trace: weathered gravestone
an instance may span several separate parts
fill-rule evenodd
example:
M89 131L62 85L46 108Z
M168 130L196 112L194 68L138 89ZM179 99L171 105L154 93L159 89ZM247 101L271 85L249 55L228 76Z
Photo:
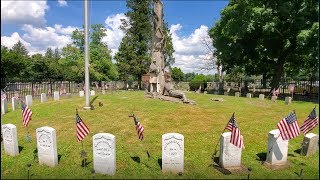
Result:
M91 96L94 96L95 95L95 91L93 90L91 90L90 93Z
M285 104L288 104L286 105L291 104L292 98L290 97L286 97L285 100Z
M304 136L304 139L302 143L301 154L303 156L310 156L316 153L316 151L318 146L319 136L317 134L311 133L309 133Z
M102 90L102 94L105 94L107 92L104 90Z
M231 143L230 144L231 132L226 132L222 134L220 140L220 150L219 165L223 168L227 168L225 169L232 168L240 168L241 166L241 160L242 148L239 148L237 147Z
M278 97L276 96L272 96L271 99L271 101L275 102L276 101Z
M18 100L14 97L12 97L12 109L13 111L17 109L18 109Z
M58 101L60 98L60 96L59 91L55 91L54 94L54 101Z
M174 133L168 133L162 135L162 172L183 173L184 167L184 137L182 134Z
M116 172L116 139L114 135L107 133L98 133L100 134L95 134L93 137L93 153L94 169L96 173L106 174L110 175L114 175Z
M235 92L235 97L239 97L240 96L240 92Z
M260 100L264 100L265 96L264 94L259 94L259 98Z
M41 93L41 103L43 103L47 101L46 93Z
M82 97L84 96L84 91L79 91L79 96Z
M266 161L268 163L272 166L277 165L286 165L287 163L288 145L289 140L283 140L281 136L278 135L280 135L280 131L277 129L270 131L268 137L268 145Z
M15 156L19 155L18 141L17 136L17 130L15 125L11 124L6 124L2 125L3 140L4 148L5 153L10 155L11 156Z
M57 145L56 140L56 131L55 129L50 127L45 126L43 127L37 128L36 131L37 144L38 156L39 164L44 164L51 167L58 165Z
M8 110L7 99L3 99L5 100L1 100L1 113L4 114L8 112Z
M246 97L249 98L251 98L251 93L247 93Z
M33 99L32 100L32 95L28 95L24 98L26 98L26 105L28 106L32 105Z

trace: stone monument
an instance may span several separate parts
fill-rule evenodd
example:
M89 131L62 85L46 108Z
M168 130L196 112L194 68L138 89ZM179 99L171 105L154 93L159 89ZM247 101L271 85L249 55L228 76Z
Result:
M33 100L32 95L28 95L25 97L26 101L26 105L28 106L32 105Z
M54 91L54 101L59 101L60 100L60 96L59 91Z
M259 98L260 100L264 100L265 95L263 94L259 94Z
M242 148L239 148L237 147L231 143L230 144L231 132L226 132L222 134L220 140L220 150L219 165L224 168L228 169L229 168L240 168L241 166L241 162Z
M268 163L268 165L275 166L280 166L285 165L287 164L288 146L289 140L283 140L281 136L280 135L280 131L277 129L276 129L269 132L268 141L268 147L267 152L266 163Z
M4 148L5 153L10 155L11 156L15 156L19 155L18 141L17 136L17 130L15 125L11 124L6 124L2 125L3 140Z
M116 139L114 135L107 133L98 133L100 134L95 134L93 137L93 153L94 169L96 173L106 174L110 175L114 175L116 172Z
M311 133L309 133L304 136L304 139L302 143L301 154L303 156L311 156L316 153L316 151L318 146L319 136L317 134Z
M1 99L1 113L4 114L8 112L8 108L7 99L3 99L2 101Z
M46 93L41 93L41 103L43 103L47 101Z
M182 134L174 133L168 133L162 135L162 172L183 173L184 165L184 137Z
M17 109L18 109L18 100L14 97L12 97L12 109L13 111Z
M44 164L51 167L57 166L58 164L57 146L56 139L56 131L55 129L50 127L45 126L43 127L37 128L36 131L37 144L38 156L39 164Z

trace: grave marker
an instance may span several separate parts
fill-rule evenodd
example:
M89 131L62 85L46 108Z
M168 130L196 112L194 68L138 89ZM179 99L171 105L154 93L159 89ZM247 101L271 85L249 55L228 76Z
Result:
M15 156L19 155L18 141L17 136L17 130L15 125L11 124L6 124L2 125L3 140L4 148L5 153L10 155L11 156Z
M43 127L37 128L36 131L37 144L38 156L39 164L44 164L51 167L58 165L57 145L56 140L56 131L55 129L50 127L45 126Z
M162 172L182 173L184 169L184 137L182 134L174 133L168 133L162 135Z

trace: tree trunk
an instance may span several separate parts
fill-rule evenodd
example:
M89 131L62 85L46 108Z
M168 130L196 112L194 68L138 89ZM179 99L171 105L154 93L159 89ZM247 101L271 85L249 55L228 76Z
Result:
M266 89L267 86L266 85L267 80L266 75L266 73L264 73L262 79L263 89Z
M280 81L284 71L284 63L279 62L278 64L277 62L275 69L274 68L274 73L273 77L271 81L271 92L274 88L277 89L279 88Z

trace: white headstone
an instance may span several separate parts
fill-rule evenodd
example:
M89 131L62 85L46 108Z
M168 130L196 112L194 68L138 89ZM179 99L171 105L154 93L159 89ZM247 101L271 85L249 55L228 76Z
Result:
M235 97L239 97L240 95L240 93L239 92L235 92Z
M219 165L224 168L239 167L241 166L241 162L242 148L239 148L234 145L231 142L230 144L231 132L226 132L222 134L220 140L220 150Z
M47 101L47 98L46 93L41 93L41 103L43 103Z
M95 95L95 91L93 90L91 90L90 93L91 96L94 96Z
M33 99L32 100L32 95L28 95L24 98L26 98L26 105L28 106L32 105Z
M305 135L304 138L302 145L301 151L301 155L306 156L310 156L316 153L318 145L319 137L317 134L311 133L309 133Z
M270 130L268 137L268 145L266 161L267 162L272 165L283 165L287 163L288 145L289 140L283 140L278 129L276 129L271 131Z
M265 96L264 94L259 94L259 98L260 100L264 100Z
M116 139L114 135L107 133L98 133L100 134L95 134L93 137L93 153L94 169L96 173L106 174L110 175L114 175L116 172Z
M105 90L102 90L102 94L105 94L106 93Z
M162 135L162 172L182 173L184 169L184 137L182 134L174 133L168 133Z
M275 102L276 101L278 97L277 96L273 96L272 95L271 100Z
M79 95L80 97L84 97L84 91L79 91Z
M288 104L286 105L291 104L292 98L290 97L286 97L285 100L285 104Z
M58 165L57 145L56 140L56 130L53 128L45 126L46 127L41 127L36 129L37 147L38 152L38 156L39 164L44 164L51 167Z
M11 155L9 156L14 156L19 155L18 141L17 136L17 130L15 125L11 124L6 124L2 125L3 140L4 148L5 153Z
M58 101L60 98L60 96L59 91L54 91L54 101Z
M12 97L12 109L13 111L17 109L18 109L18 100L14 97Z
M3 99L5 100L1 100L1 113L4 114L8 112L8 110L7 99Z
M246 97L249 98L251 98L251 93L247 93Z

